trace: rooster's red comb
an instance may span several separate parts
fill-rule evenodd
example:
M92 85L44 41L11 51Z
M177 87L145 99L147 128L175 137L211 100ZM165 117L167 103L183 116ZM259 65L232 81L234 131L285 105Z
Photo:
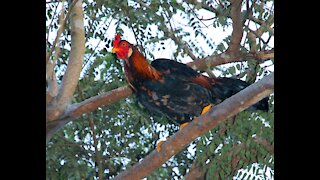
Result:
M121 39L120 38L120 34L119 33L117 34L116 35L113 41L113 46L116 47L120 41Z

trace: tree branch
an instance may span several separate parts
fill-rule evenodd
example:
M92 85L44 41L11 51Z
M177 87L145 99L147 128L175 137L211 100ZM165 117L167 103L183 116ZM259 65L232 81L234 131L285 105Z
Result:
M202 180L206 178L204 178L205 176L205 170L200 166L198 166L196 162L193 162L193 163L190 168L189 172L184 177L185 180Z
M71 34L71 46L70 57L67 69L62 80L62 83L57 96L52 104L47 109L47 121L54 120L58 118L61 114L70 101L77 85L80 75L83 60L85 49L85 38L83 16L82 2L83 1L79 0L74 6L71 10L70 14Z
M79 117L83 114L86 113L91 112L101 106L106 106L119 101L122 99L126 98L131 95L132 95L133 91L129 86L125 86L118 88L101 94L87 99L81 102L82 103L77 103L73 104L69 107L61 118L61 120L68 120L74 119Z
M233 30L231 35L231 39L227 52L232 52L237 53L240 49L240 44L243 34L243 22L241 19L241 8L242 0L232 0L231 3L231 9L230 13L231 13L232 24Z
M133 93L132 89L128 86L124 86L104 93L90 98L83 101L82 102L73 104L66 108L65 112L64 113L59 119L52 121L47 121L46 128L46 136L47 142L51 139L52 135L69 122L79 117L83 114L86 113L91 112L101 106L106 106L116 102L129 96Z
M60 48L59 43L55 48L55 52L54 57L52 62L50 61L47 62L46 69L46 80L48 85L47 87L47 91L46 106L47 106L51 103L52 99L56 97L58 93L58 85L54 69L55 66L60 53Z
M228 118L233 116L249 107L262 99L273 92L274 84L273 77L274 79L274 74L272 73L259 81L249 86L243 90L210 109L207 113L197 118L196 118L180 131L176 133L161 145L161 149L160 153L155 150L148 155L140 162L133 166L129 168L125 171L116 176L115 179L141 179L145 177L153 171L160 167L164 163L171 157L179 152L183 148L190 143L195 139L209 131L211 129L215 127L220 123Z
M67 102L69 102L74 92L77 85L81 70L85 49L85 38L83 16L82 1L80 0L74 5L70 13L71 29L71 44L70 59L68 63L68 66L62 80L62 84L57 99L57 106L66 106Z
M64 26L63 20L64 16L64 9L62 5L62 8L61 13L58 17L58 22L60 25L60 27L57 33L57 37L56 38L53 46L50 52L46 52L46 79L48 86L47 85L46 102L46 106L48 106L50 104L54 97L56 97L58 93L58 86L56 76L54 70L57 60L59 57L60 51L60 47L59 43L56 45L57 42L62 32L63 32ZM50 61L50 57L53 49L55 49L55 53L54 56L53 61ZM55 10L57 10L58 3ZM51 22L52 24L53 20L53 18ZM49 25L49 29L50 27L52 25ZM48 32L48 36L49 38L49 34ZM48 40L47 38L47 42L48 44Z
M94 125L94 121L92 115L90 115L89 118L89 122L91 133L92 138L93 136L93 144L95 151L94 149L95 153L94 152L95 156L95 161L96 165L98 168L98 175L99 179L103 179L103 172L104 170L102 162L103 162L102 154L98 147L98 143L99 143L97 139L96 133Z
M61 24L60 25L59 29L58 29L56 38L55 39L51 48L46 57L46 62L48 62L50 57L51 56L54 49L61 35L65 28L66 23L69 18L71 12L73 7L74 7L74 6L78 1L79 0L74 0L70 6L69 10L67 14L64 19L63 23ZM64 16L64 9L62 6L61 15L59 17L63 18ZM82 2L81 3L82 5ZM48 41L47 42L48 44Z
M206 173L206 169L202 167L202 165L197 162L199 162L196 157L187 174L184 176L185 180L191 180L195 179L196 180L200 180L205 179L204 177ZM225 125L227 126L224 126L220 129L219 130L217 134L220 137L225 136L225 134L229 125ZM208 151L201 155L203 159L208 159L212 160L213 154ZM231 117L233 118L229 118L227 124L234 125L236 117L236 116ZM219 145L219 144L214 143L210 143L208 146L214 146L213 150L214 149L217 149ZM231 152L233 150L232 148ZM223 145L225 144L224 142ZM209 147L211 148L213 147Z
M267 31L270 32L270 38L273 34L274 33L272 28L271 27L271 26L273 22L273 15L269 16L269 17L266 22L262 22L260 26L257 30L252 30L247 24L246 27L249 31L248 34L250 33L252 37L251 37L252 39L259 38L265 45L269 42L264 41L261 36ZM254 19L255 19L255 17L251 17ZM255 37L252 36L257 36Z
M268 29L266 30L272 34L270 35L274 35L274 30L275 29L271 28L271 26L273 23L274 19L274 15L270 15L270 16L266 21L260 20L262 19L257 19L257 18L253 16L249 18L252 21L260 25L260 27L264 27L262 28Z
M273 49L268 51L253 53L246 53L240 52L238 53L228 52L215 55L207 56L209 57L202 58L196 61L188 63L189 66L196 70L198 70L203 71L216 66L229 63L236 62L245 61L249 59L255 59L259 61L264 62L261 60L266 60L274 57L274 51Z

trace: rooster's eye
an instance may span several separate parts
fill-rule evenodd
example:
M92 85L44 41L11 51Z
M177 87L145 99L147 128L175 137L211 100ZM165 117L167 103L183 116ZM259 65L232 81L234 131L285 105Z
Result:
M122 43L121 46L123 46L123 47L127 45L124 43Z

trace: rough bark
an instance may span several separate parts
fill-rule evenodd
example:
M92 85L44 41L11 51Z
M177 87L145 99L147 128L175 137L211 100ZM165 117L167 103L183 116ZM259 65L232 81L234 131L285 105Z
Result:
M57 95L50 103L47 108L47 122L55 120L59 118L69 103L72 97L78 82L82 68L82 64L85 50L85 40L84 29L83 16L82 1L78 0L71 10L70 13L71 35L71 47L70 56L67 69L63 77L61 87L60 85L59 91Z
M57 97L57 106L64 109L71 99L77 85L80 75L82 69L82 65L85 49L85 37L83 17L82 1L80 0L74 5L71 11L70 15L71 35L71 46L70 57L66 71L63 77L61 86L59 90L59 93Z
M228 52L215 55L213 55L188 63L189 66L196 70L204 71L205 70L220 65L234 62L238 62L245 61L249 59L255 59L260 62L262 62L267 59L274 58L274 51L273 49L268 51L253 53L249 53L237 52L239 53Z
M232 30L231 38L229 46L227 50L227 52L231 52L236 53L238 52L240 48L240 44L243 34L243 22L241 19L241 7L242 0L232 0L231 3L231 12L230 10L231 15L233 31Z
M80 103L76 103L71 106L61 118L61 120L73 119L76 118L80 117L83 113L87 113L92 111L96 109L101 106L104 106L109 105L127 97L131 95L132 95L133 91L129 86L125 86L118 88L101 94L87 99Z
M85 49L85 36L84 30L82 2L81 0L77 0L72 4L72 8L68 14L70 15L71 37L71 49L67 69L62 80L62 83L58 90L56 95L47 91L47 107L46 111L47 135L47 140L49 140L53 134L55 132L61 127L66 124L66 122L58 120L66 109L70 102L78 82L80 75Z
M207 113L197 118L196 118L185 127L181 130L172 136L166 141L161 145L161 149L160 153L155 150L152 152L141 161L115 177L115 179L141 179L145 177L158 168L170 158L195 139L209 131L211 129L215 127L221 122L234 115L244 110L259 101L273 92L274 86L274 75L272 72L270 75L266 76L259 81L249 86L243 90L210 109Z
M51 139L52 135L69 122L79 117L83 114L86 113L91 112L99 107L105 105L103 106L109 105L116 102L129 96L133 93L132 89L128 86L124 86L102 94L92 97L81 102L70 105L67 107L63 115L57 120L47 122L46 128L46 132L47 136L46 138L47 142Z

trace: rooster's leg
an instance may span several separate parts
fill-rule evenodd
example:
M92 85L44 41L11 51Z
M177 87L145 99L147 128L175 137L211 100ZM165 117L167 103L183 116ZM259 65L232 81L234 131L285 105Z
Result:
M187 122L180 125L180 130L184 128L185 126L189 124L189 122Z
M207 105L209 106L204 107L201 113L201 115L206 113L209 109L212 109L210 108L214 105L212 104ZM189 124L189 122L187 122L180 125L180 130L184 128L185 126Z
M209 106L204 107L201 113L201 115L205 114L209 109L212 109L210 108L214 105L212 104L207 105Z
M161 146L165 141L166 140L162 140L160 141L156 144L156 148L159 153L161 149ZM185 126L189 124L188 122L184 123L180 125L180 130L185 127Z
M157 152L160 152L161 148L161 146L165 141L166 140L162 140L160 141L156 144L156 148Z
M165 141L166 140L163 140L159 141L156 145L156 149L159 153L161 149L161 146ZM207 105L209 106L204 107L201 113L201 115L206 113L209 109L212 109L210 108L214 105L212 104ZM187 122L180 125L180 130L184 128L184 127L190 123Z

